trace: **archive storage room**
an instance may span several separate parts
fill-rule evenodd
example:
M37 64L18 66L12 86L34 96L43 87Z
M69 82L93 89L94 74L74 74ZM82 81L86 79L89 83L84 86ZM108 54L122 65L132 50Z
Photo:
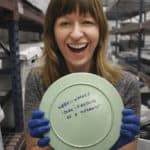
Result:
M29 125L28 130L31 130L31 126L25 118L25 110L26 100L25 91L27 91L26 83L30 72L35 68L39 67L43 64L45 48L47 43L44 41L45 23L46 11L51 1L55 4L54 0L0 0L0 150L30 150L27 147L27 137L25 135L25 126ZM85 74L79 70L79 77L75 77L76 73L70 71L71 76L67 76L69 69L63 72L62 79L57 79L54 84L48 86L54 101L49 104L43 99L49 96L47 91L44 92L45 96L42 99L46 104L41 103L37 109L42 109L47 108L46 117L49 117L50 129L46 135L51 139L48 145L53 145L55 150L67 150L109 150L107 144L113 146L120 137L121 121L122 116L120 111L123 107L113 105L111 99L111 94L117 90L113 87L113 91L108 92L109 87L101 88L106 85L96 85L97 78L92 75L97 71L93 69L91 75ZM140 130L138 135L136 135L136 147L131 150L150 150L150 0L99 0L95 0L95 4L99 4L97 1L101 3L104 14L108 23L108 39L106 45L106 59L109 64L113 64L122 70L132 75L138 83L139 93L141 99L139 119L140 121ZM65 20L60 26L66 30L73 25L77 27L74 36L77 36L85 26L90 28L93 24L87 20L83 23L84 17L75 16L68 24L68 18L66 14L72 15L75 11L73 6L64 6L64 8L59 8L68 1L69 4L81 4L81 8L86 8L83 13L89 9L91 5L86 5L86 0L57 0L61 5L56 8L59 11L64 12L64 14L52 14L50 16L54 15L54 19L58 15L61 17L65 16ZM78 61L81 56L83 49L88 49L88 44L82 44L82 41L88 40L88 35L81 33L83 40L69 44L67 42L67 49L71 49ZM64 37L68 33L60 33L56 40ZM97 99L105 97L109 98L99 103ZM105 93L105 89L109 96L96 96ZM100 117L107 121L99 123ZM87 0L88 4L94 4L94 2ZM101 106L107 104L110 109ZM64 59L74 61L67 58L69 51ZM94 14L99 7L93 6L95 8ZM127 150L121 147L114 149ZM63 66L57 69L63 71ZM96 119L98 113L100 113L99 119ZM41 149L47 149L36 144ZM66 119L61 118L62 113ZM86 139L84 137L81 133L85 133ZM57 104L57 110L53 109ZM84 113L80 110L84 107ZM54 70L53 74L56 74L56 70ZM96 90L100 88L104 91ZM98 129L103 134L99 134ZM55 124L59 121L59 125ZM61 114L58 113L61 109ZM66 8L69 10L62 10ZM62 63L60 66L66 64ZM32 115L32 122L34 118ZM56 46L59 52L59 48ZM107 120L107 114L109 119ZM43 134L40 138L44 136Z

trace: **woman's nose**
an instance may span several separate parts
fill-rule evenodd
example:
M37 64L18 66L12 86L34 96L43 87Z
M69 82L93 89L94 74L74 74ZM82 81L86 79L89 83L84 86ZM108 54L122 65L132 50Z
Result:
M70 37L75 40L81 39L80 38L84 35L83 34L82 28L79 23L75 23L73 26L72 30L70 34Z

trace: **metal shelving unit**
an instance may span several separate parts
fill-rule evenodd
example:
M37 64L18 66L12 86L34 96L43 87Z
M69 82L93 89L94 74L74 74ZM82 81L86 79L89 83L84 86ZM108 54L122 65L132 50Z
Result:
M141 53L143 45L144 35L145 34L149 34L150 28L148 25L149 23L149 21L144 22L144 14L148 11L150 11L150 1L148 0L117 0L107 9L106 14L108 19L111 20L116 20L116 22L125 20L135 16L139 16L139 22L135 24L131 23L118 29L118 28L113 31L111 31L111 33L115 33L116 37L118 34L122 34L122 35L126 34L130 34L137 33L138 35L138 40L137 44L138 48L137 54L138 58L138 67L137 65L139 72L141 69ZM118 41L115 42L118 43Z
M133 44L133 42L136 42L136 48L131 49L126 52L125 50L121 51L119 54L119 63L124 69L129 71L136 75L144 84L144 85L141 89L142 103L147 103L145 102L149 99L150 93L150 76L145 71L146 69L146 71L150 70L149 65L142 62L146 60L149 64L150 60L150 51L148 48L146 51L142 51L144 50L144 41L145 35L150 35L150 20L146 20L145 15L146 13L150 11L150 1L148 0L114 0L111 4L106 11L106 13L108 20L117 22L116 23L116 27L110 31L110 34L114 34L117 37L127 35L129 35L130 39L130 40L127 41ZM125 20L131 20L131 18L137 16L138 22L136 23L130 22L126 23ZM117 47L117 46L121 46L117 39L113 44ZM125 23L120 26L120 28L118 22L121 23ZM137 41L133 41L131 40L136 40ZM146 68L147 65L148 68ZM134 49L135 51L132 50ZM145 66L145 70L144 69Z
M11 117L15 118L13 119L9 117L8 121L9 123L9 118L13 123L12 122L13 129L8 127L3 129L2 133L4 149L24 149L25 145L25 142L23 133L24 129L23 116L23 95L21 73L21 63L20 56L19 51L20 53L19 42L19 31L30 32L34 32L39 33L39 38L43 31L44 16L43 12L36 8L30 4L23 0L0 0L0 27L1 29L5 29L8 33L8 43L9 47L10 48L6 49L2 46L4 45L0 45L0 48L4 49L4 53L0 53L0 59L3 61L8 61L7 67L5 68L1 67L0 72L1 77L9 76L8 80L10 85L12 86L8 89L4 91L0 91L0 103L2 107L7 105L7 107L9 103L11 100L11 107L13 115ZM5 86L5 81L3 81L3 82ZM6 110L10 108L8 106L8 108ZM6 116L4 117L7 117L7 113ZM8 104L7 103L8 100Z
M139 30L142 30L142 33L146 35L149 35L150 33L150 22L148 21L146 21L142 23L142 25L141 27L139 23L127 23L119 28L114 29L111 31L109 32L112 34L118 34L122 35L135 34L139 32Z
M149 109L150 87L150 47L146 48L144 43L145 37L145 35L150 35L150 20L146 20L145 14L149 11L150 11L150 0L114 0L112 4L107 10L106 14L108 19L110 20L114 20L116 23L116 27L110 31L110 34L114 34L116 38L116 40L113 44L114 44L117 56L116 57L118 61L118 63L123 69L128 71L136 75L139 80L141 98L142 100L142 105L146 105ZM144 141L145 139L150 140L150 132L145 128L150 125L148 122L143 125L141 122L141 127L140 138ZM138 19L138 22L134 23L129 21L132 17L136 17L134 16L140 16L135 19ZM118 41L119 37L124 36L128 37L125 35L129 35L129 39L121 41L120 37L120 41ZM123 47L125 48L120 49L119 53L118 53L117 49L118 50L117 46ZM142 146L141 150L144 146L146 149L146 145L143 141ZM119 26L118 22L123 24L119 27ZM144 114L145 119L146 118L146 114ZM128 49L126 46L123 45L128 45ZM141 106L141 112L143 111ZM133 45L134 41L136 43ZM126 23L127 21L128 19L128 23ZM142 117L141 115L141 119L142 121ZM139 144L138 147L139 149Z
M9 40L10 57L9 55L8 57L11 65L9 69L2 69L0 70L0 74L10 73L11 75L12 89L12 98L14 107L15 125L15 132L22 132L23 130L23 111L22 92L22 88L21 81L20 70L19 49L19 30L26 31L38 32L40 35L43 31L44 14L42 12L31 5L30 5L24 1L18 0L0 0L0 28L4 28L8 30Z
M111 20L123 20L128 19L137 15L141 15L139 14L144 13L150 10L150 1L148 0L111 0L113 1L110 6L109 4L107 11L106 10L106 14L108 19ZM142 11L141 9L142 7Z

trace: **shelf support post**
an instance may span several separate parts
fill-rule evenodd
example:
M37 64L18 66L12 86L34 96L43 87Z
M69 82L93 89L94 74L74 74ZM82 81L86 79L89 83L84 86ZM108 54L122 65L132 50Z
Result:
M143 15L143 0L139 0L139 5L140 3L139 8L139 22L140 26L139 26L138 41L138 66L137 67L139 73L141 70L141 54L142 42L143 36L142 29Z
M19 54L19 24L17 20L10 20L9 23L9 27L8 31L9 37L10 55L12 68L11 66L12 87L12 95L14 111L15 125L15 130L18 132L22 132L23 130L23 109L22 94L21 77L21 72Z

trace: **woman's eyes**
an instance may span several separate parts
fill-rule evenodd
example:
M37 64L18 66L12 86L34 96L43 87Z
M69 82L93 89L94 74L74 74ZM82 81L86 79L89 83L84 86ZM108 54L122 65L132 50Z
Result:
M73 25L75 23L68 21L62 21L61 23L60 21L60 26L65 27L67 27ZM93 25L94 23L94 21L88 20L84 20L80 22L80 24L85 25Z

